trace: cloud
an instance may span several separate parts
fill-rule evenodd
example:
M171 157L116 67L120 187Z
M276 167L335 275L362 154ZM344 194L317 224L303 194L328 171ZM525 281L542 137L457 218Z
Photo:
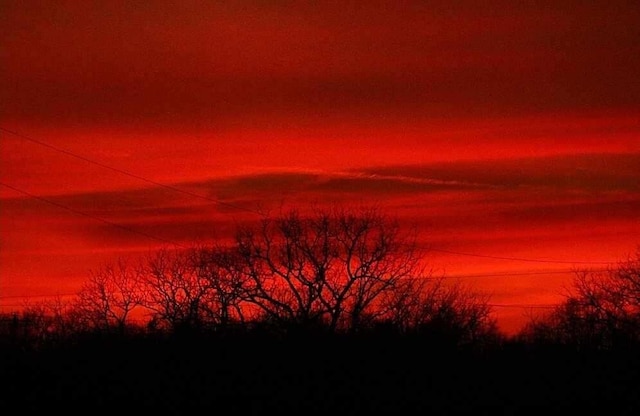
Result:
M625 191L636 192L640 191L640 153L632 154L604 154L564 155L530 158L514 158L498 160L470 161L459 161L448 163L433 163L422 165L400 165L369 168L362 170L366 173L388 177L405 177L417 180L421 179L454 183L482 184L486 186L512 188L522 187L584 191Z
M589 154L532 158L385 166L345 171L294 170L265 172L180 183L171 186L184 192L158 187L142 188L135 190L79 193L46 197L51 204L32 198L1 199L6 231L3 246L24 249L31 238L40 233L39 239L55 243L55 233L66 233L63 239L69 245L86 243L94 246L154 243L146 235L180 243L187 243L217 234L230 236L236 224L258 220L261 215L285 208L302 208L338 204L355 205L382 204L402 217L418 225L434 239L516 238L573 234L617 232L627 235L636 229L631 225L637 221L640 210L640 154Z
M148 187L132 190L77 193L46 197L53 203L92 215L118 220L165 220L175 218L191 218L208 215L218 218L230 214L245 215L256 209L267 209L287 201L294 203L333 196L345 201L366 198L410 203L410 198L432 198L435 204L451 204L452 200L464 203L465 208L486 210L494 213L517 212L526 217L530 207L555 207L554 211L579 212L582 205L592 207L586 210L600 210L601 204L612 204L611 209L624 210L625 204L634 203L640 193L640 154L589 154L532 158L384 166L342 171L297 170L263 172L187 182L171 185L174 189L159 187ZM47 204L36 199L14 198L0 201L6 214L38 215ZM456 207L452 206L448 212L464 216ZM56 208L49 205L46 212L53 212ZM447 215L447 209L442 205L442 214Z
M392 197L395 195L430 192L434 192L446 190L460 190L471 189L484 186L480 184L476 184L453 181L448 181L424 178L417 178L408 176L386 175L370 174L366 175L362 174L354 175L342 175L329 178L316 184L312 190L325 193L344 193L364 196L368 195L376 197Z

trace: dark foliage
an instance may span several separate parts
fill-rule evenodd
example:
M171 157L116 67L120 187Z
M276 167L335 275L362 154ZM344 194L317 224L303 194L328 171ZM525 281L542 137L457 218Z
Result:
M406 412L432 414L515 414L551 410L565 412L604 410L609 414L635 414L640 408L640 357L635 350L581 352L561 345L538 347L513 341L503 341L490 347L456 348L425 335L398 335L380 329L357 334L300 333L277 336L264 330L239 330L213 334L184 333L180 335L140 334L135 336L87 334L64 343L33 349L3 344L2 373L7 382L0 396L3 404L27 413L38 411L139 411L181 415L202 412L260 413L289 411L307 415L385 413Z

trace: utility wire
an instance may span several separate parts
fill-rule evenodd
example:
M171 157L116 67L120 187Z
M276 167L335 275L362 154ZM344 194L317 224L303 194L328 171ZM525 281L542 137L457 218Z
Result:
M146 182L154 185L190 196L203 199L217 204L244 211L264 216L264 214L256 210L239 206L200 194L192 192L170 185L156 181L128 171L105 164L70 151L50 144L33 138L29 136L10 130L0 126L0 131L7 133L58 152L97 166Z
M183 248L189 248L181 244L167 239L166 239L131 228L85 212L70 207L40 196L36 195L13 186L0 181L0 185L37 200L50 204L78 215L90 218L104 223L114 227L158 241L171 244Z
M177 246L183 248L188 248L177 242L146 233L108 220L101 217L78 210L52 200L29 192L0 181L0 185L22 194L26 196L71 212L75 214L93 219L129 232L135 233L152 239ZM518 272L511 273L509 272L499 273L464 275L455 275L443 276L447 279L464 278L487 277L502 277L519 276L570 273L575 272L575 270L556 270L554 271L540 271ZM508 257L500 257L500 259L516 259ZM430 248L430 250L437 251L443 251L439 249ZM599 269L593 271L606 271L606 269ZM460 253L454 252L457 254L466 255L466 253ZM560 262L563 263L572 263L570 262ZM585 262L576 262L579 263L587 263ZM598 261L594 263L600 264ZM534 259L527 259L532 261ZM492 258L495 256L489 256Z
M488 255L464 252L443 249L435 248L429 248L429 250L439 252L464 256L476 257L493 259L504 260L527 262L545 263L562 264L590 264L599 265L612 264L612 262L592 261L575 261L557 260L537 259L517 257L499 256Z
M221 201L218 199L195 193L170 185L155 181L139 175L105 164L70 151L23 134L0 126L0 131L7 133L58 152L112 171L170 190L194 197L199 198L235 209L253 213L265 217L264 213L258 211ZM463 256L513 261L557 264L578 264L609 265L613 262L591 261L577 261L555 260L526 258L520 257L496 256L457 251L431 247L430 250L433 251ZM57 203L47 200L47 202L57 205ZM71 211L75 211L67 207L63 207ZM44 200L41 196L36 198ZM16 189L18 192L27 193ZM83 213L79 215L88 215Z
M527 304L521 303L499 304L489 303L486 305L491 307L510 308L523 308L546 309L553 309L557 306L545 304ZM0 296L0 300L3 299L23 299L46 298L53 298L74 296L78 293L58 293L60 294L48 295L22 295L4 296ZM4 304L4 306L24 306L20 304L12 303L10 304Z
M508 308L512 308L533 309L554 309L557 307L552 305L536 304L488 304L486 305L491 307Z
M24 295L16 295L0 296L0 299L21 299L40 298L63 297L70 296L74 296L78 294L69 292L67 293L62 293L46 295L46 294Z
M488 277L501 277L524 276L542 275L555 274L571 274L576 273L577 270L571 269L564 269L562 270L548 270L515 272L507 272L495 273L479 274L457 275L445 275L444 278L447 279L463 279L467 278ZM604 268L597 268L595 269L590 269L587 271L594 272L605 272L610 269Z
M575 273L575 270L557 270L555 271L546 271L524 272L505 273L487 274L458 275L446 275L439 278L444 279L474 278L479 277L501 277L520 276L537 275L554 274ZM39 298L44 297L67 296L75 295L77 293L60 293L55 295L46 295L42 294L32 295L20 295L0 296L0 299L25 298ZM600 271L604 271L607 269L602 269ZM502 306L501 304L496 306Z

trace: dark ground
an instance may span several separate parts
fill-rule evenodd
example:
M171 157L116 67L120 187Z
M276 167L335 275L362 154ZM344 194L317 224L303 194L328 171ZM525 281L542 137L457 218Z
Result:
M592 414L601 410L611 415L640 414L640 355L637 350L621 352L581 352L558 348L534 349L520 345L508 344L484 352L434 348L421 340L382 338L314 338L278 340L272 338L243 336L226 339L201 338L161 339L92 339L61 347L49 347L38 351L3 347L2 372L4 381L0 398L4 409L13 408L22 413L38 411L126 412L139 411L186 415L191 414L293 412L303 415L390 413L395 414L529 414L548 411Z

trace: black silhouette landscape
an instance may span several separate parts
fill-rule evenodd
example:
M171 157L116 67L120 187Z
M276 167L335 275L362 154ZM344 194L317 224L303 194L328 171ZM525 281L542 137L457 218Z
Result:
M640 1L508 1L504 0L308 1L243 0L65 1L0 1L0 375L0 409L6 414L298 414L501 415L640 415L640 14Z
M310 414L390 412L469 413L517 413L549 410L570 412L599 410L628 415L639 409L640 287L640 252L606 272L576 272L573 288L565 302L543 317L534 319L516 336L507 337L497 329L487 298L459 284L451 284L423 269L413 235L376 209L336 209L307 217L293 211L265 218L256 226L238 228L234 242L188 249L160 250L135 263L121 260L93 272L73 301L38 304L2 317L3 372L9 382L2 392L6 402L30 411L84 409L88 404L113 411L123 408L177 414L220 410L236 412L296 411Z

